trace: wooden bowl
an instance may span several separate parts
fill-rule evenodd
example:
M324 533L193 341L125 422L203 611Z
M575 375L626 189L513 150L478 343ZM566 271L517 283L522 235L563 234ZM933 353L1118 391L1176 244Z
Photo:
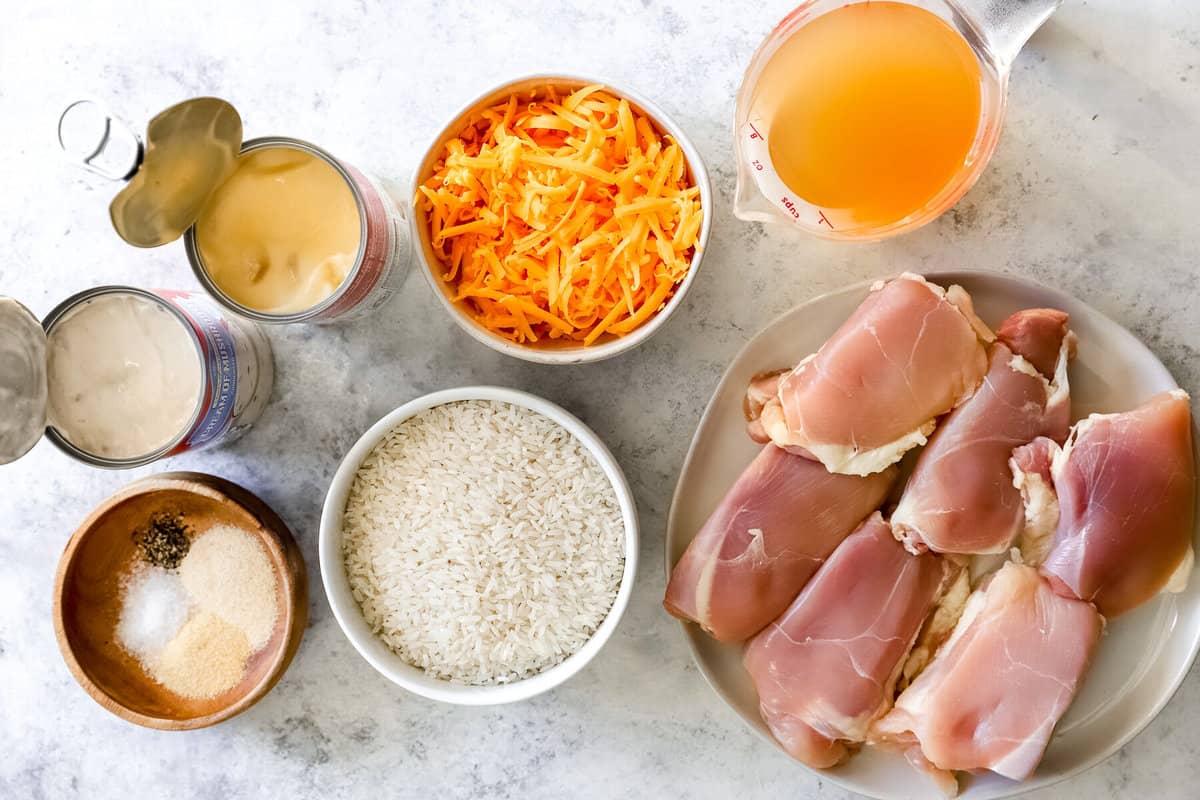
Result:
M188 730L206 727L233 717L253 705L275 686L297 652L307 620L307 575L303 558L288 528L268 506L250 492L224 479L199 473L170 472L136 481L101 503L76 530L66 546L56 574L53 614L56 636L65 661L78 682L97 703L123 719L147 727L166 730ZM141 665L114 641L120 608L121 580L140 558L133 535L157 511L183 514L197 539L212 525L231 524L258 536L276 572L278 616L269 642L250 657L242 681L222 694L205 700L180 697L154 681Z

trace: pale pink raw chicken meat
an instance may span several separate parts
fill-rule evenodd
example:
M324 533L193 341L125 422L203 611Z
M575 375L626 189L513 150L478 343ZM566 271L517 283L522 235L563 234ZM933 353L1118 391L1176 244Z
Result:
M749 383L743 403L744 414L747 421L747 431L752 440L764 444L771 443L771 438L766 432L761 419L762 411L771 400L777 397L780 381L790 370L783 369L770 371L758 374Z
M902 663L922 624L946 584L957 574L957 567L931 552L914 557L895 540L887 522L876 512L838 547L788 609L749 643L743 660L759 694L761 716L787 753L816 769L832 766L850 755L849 744L865 740L870 724L889 708Z
M1192 542L1195 520L1195 470L1189 397L1182 389L1160 393L1132 411L1115 414L1094 414L1076 425L1063 450L1054 454L1051 473L1060 513L1050 552L1040 569L1059 593L1091 601L1108 618L1136 607L1165 588L1176 591L1185 587L1193 558Z
M870 740L886 747L907 749L910 762L926 769L943 787L956 785L947 772L989 770L1017 781L1029 778L1041 760L1053 730L1071 702L1090 663L1103 628L1103 620L1090 603L1058 596L1034 568L1008 562L971 596L951 638L941 647L933 661L897 699L894 708L871 728Z
M894 469L864 477L830 474L821 464L767 445L742 473L673 568L664 599L664 607L675 616L696 622L720 641L741 642L759 631L784 610L821 564L856 526L882 503L897 475Z
M938 418L975 392L987 369L986 345L993 335L974 313L969 295L957 285L946 290L907 272L894 280L877 284L858 308L821 348L779 379L774 396L761 407L761 413L750 420L750 434L819 459L830 471L862 475L878 471L899 460L908 449L925 443Z
M1026 527L1023 500L1008 461L1014 449L1042 435L1063 442L1069 430L1070 406L1067 371L1073 337L1067 329L1068 314L1054 309L1028 309L1010 316L997 331L997 340L989 348L989 369L979 390L941 422L922 451L891 520L894 531L913 553L929 549L942 553L989 554L1006 552Z
M1058 499L1053 486L1052 468L1055 455L1060 451L1059 443L1045 437L1039 437L1031 442L1015 449L1009 461L1014 480L1014 485L1021 492L1025 521L1023 530L1019 540L1019 548L1022 562L1032 566L1040 565L1049 551L1059 519Z
M1001 341L1013 352L1019 354L1031 363L1036 370L1052 381L1062 363L1062 344L1068 337L1067 323L1069 318L1067 312L1051 308L1034 308L1016 312L1004 320L995 332L997 340ZM1069 358L1074 356L1073 347L1074 341L1072 336L1067 343L1071 350L1068 354Z

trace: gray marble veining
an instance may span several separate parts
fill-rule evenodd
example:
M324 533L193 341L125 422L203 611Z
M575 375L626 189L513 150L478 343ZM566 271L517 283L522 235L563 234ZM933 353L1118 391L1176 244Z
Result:
M292 0L135 3L9 3L0 33L0 289L43 314L66 295L96 284L195 287L180 244L142 252L123 245L108 224L106 205L115 189L62 162L52 135L58 111L77 95L96 94L138 124L169 103L204 93L226 97L240 107L248 136L282 134L309 139L381 176L403 181L434 133L463 101L506 76L555 69L589 73L634 87L675 115L707 159L720 205L710 250L685 308L647 345L614 361L583 367L543 367L510 360L473 342L447 319L417 275L382 314L345 327L272 329L279 378L272 405L256 428L237 444L124 474L96 471L70 461L45 442L0 476L0 797L346 797L527 798L847 797L752 736L702 681L672 620L662 612L662 539L670 492L700 412L726 363L752 333L790 306L846 283L905 269L990 268L1033 277L1078 295L1142 336L1192 394L1200 393L1200 166L1200 7L1184 0L1068 2L1022 53L1012 79L1009 120L997 153L979 183L953 211L914 235L878 244L848 247L732 218L732 98L754 46L793 2L776 0L755 4L647 0L345 3ZM609 443L635 488L644 531L641 572L631 606L615 638L587 670L559 690L527 703L492 709L455 708L420 700L391 686L355 654L333 621L317 579L316 532L321 500L338 459L370 422L420 392L470 383L494 383L536 391L579 415ZM132 478L166 468L204 470L242 482L272 504L296 532L312 571L311 623L296 661L276 690L247 714L210 730L171 735L132 727L102 711L76 686L59 656L50 622L50 591L56 562L69 533L93 505ZM1193 670L1176 697L1146 732L1102 765L1035 798L1191 798L1200 784L1200 672Z

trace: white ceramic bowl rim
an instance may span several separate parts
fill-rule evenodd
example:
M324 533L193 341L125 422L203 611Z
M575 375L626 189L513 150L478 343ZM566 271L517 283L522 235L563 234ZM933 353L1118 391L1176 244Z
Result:
M704 163L698 151L684 132L661 108L638 93L604 80L572 74L539 73L504 81L477 96L454 113L422 157L414 173L408 197L410 203L423 173L448 137L456 131L463 117L497 95L538 83L579 83L583 85L598 84L627 99L650 117L680 145L695 183L700 188L702 221L698 240L688 272L663 309L628 334L613 340L584 347L541 349L518 344L488 331L470 318L447 298L425 251L426 234L423 216L413 210L408 214L412 241L421 270L441 305L460 327L479 342L501 353L531 362L546 364L578 364L605 360L638 346L661 328L678 308L695 279L707 246L712 225L714 208L711 183Z
M552 689L579 672L599 652L615 630L629 602L635 582L638 548L638 520L633 494L617 461L596 434L576 417L552 402L523 391L493 386L470 386L433 392L410 401L384 416L363 434L345 456L334 475L324 503L319 532L319 563L324 588L336 620L357 651L379 672L403 688L429 699L464 705L492 705L522 700ZM625 534L625 564L618 593L605 619L583 647L560 663L536 675L514 683L488 686L470 686L433 678L396 655L371 631L350 589L342 554L342 519L348 494L359 466L390 430L419 413L440 405L467 400L487 400L508 403L535 411L564 427L584 444L611 482L621 510Z

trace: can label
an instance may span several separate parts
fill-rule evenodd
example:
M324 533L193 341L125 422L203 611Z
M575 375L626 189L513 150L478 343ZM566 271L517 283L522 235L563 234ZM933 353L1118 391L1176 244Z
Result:
M350 164L340 162L353 181L360 197L366 218L366 233L362 257L354 278L331 305L320 313L318 320L347 320L375 310L387 302L395 292L394 284L400 281L389 281L400 257L400 229L397 212L392 202L375 182Z
M222 314L208 301L189 292L158 289L157 294L180 310L197 334L206 368L202 413L190 432L171 453L173 454L205 446L219 439L231 426L238 383L237 356L234 336Z

